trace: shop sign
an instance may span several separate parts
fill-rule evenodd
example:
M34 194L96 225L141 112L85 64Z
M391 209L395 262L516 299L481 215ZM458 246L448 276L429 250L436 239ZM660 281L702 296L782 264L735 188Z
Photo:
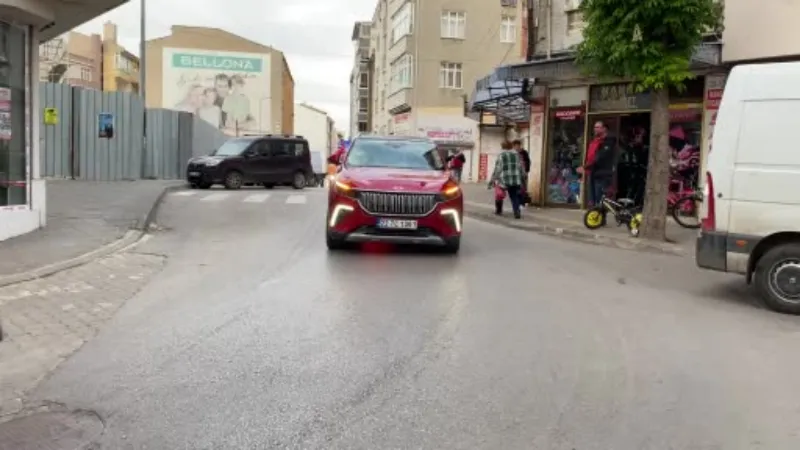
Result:
M44 108L44 125L57 125L59 121L58 112L57 108L50 107Z
M721 100L723 95L724 89L720 88L716 88L714 89L708 89L706 93L705 106L706 110L718 110L720 105Z
M619 84L592 86L590 89L590 112L613 112L633 110L647 110L651 108L652 102L652 98L649 92L637 92L632 83L620 83Z
M583 113L583 108L573 108L571 109L567 109L555 110L554 115L556 119L565 120L569 121L576 120L582 117Z
M430 116L422 118L417 117L420 124L417 128L417 132L419 136L426 137L440 143L468 143L473 144L476 136L476 123L468 118L453 116Z

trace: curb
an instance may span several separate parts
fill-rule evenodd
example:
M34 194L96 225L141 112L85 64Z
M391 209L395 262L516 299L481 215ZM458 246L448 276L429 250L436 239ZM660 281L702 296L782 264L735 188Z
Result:
M646 251L651 251L678 256L686 256L686 252L682 247L675 244L654 242L632 238L628 239L612 237L587 231L573 229L527 221L519 221L496 216L491 212L480 212L472 210L464 210L466 216L486 222L497 224L510 228L535 232L546 235L564 238L575 241L629 250Z
M147 215L134 226L132 230L127 231L123 237L94 250L70 259L50 264L28 271L12 275L0 276L0 288L19 283L46 277L65 270L87 264L92 261L109 255L119 251L139 241L148 231L155 221L161 204L166 196L171 192L183 189L182 185L166 186L155 200Z

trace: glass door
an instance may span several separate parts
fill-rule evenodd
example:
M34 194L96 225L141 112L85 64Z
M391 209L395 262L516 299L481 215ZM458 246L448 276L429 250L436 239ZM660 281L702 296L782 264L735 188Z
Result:
M583 107L551 108L549 120L550 128L546 159L546 192L545 203L549 206L565 206L576 207L580 206L581 182L581 175L576 170L582 165L586 119Z

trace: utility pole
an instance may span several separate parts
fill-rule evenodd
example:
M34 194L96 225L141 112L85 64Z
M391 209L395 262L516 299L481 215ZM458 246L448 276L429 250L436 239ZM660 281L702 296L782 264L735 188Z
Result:
M536 23L534 15L534 0L525 0L526 4L526 16L527 38L526 61L532 61L535 55L537 32L535 25Z
M140 175L141 179L145 178L147 163L147 114L146 91L146 0L141 0L140 11L140 35L139 90L143 108L142 116L143 124L143 128Z

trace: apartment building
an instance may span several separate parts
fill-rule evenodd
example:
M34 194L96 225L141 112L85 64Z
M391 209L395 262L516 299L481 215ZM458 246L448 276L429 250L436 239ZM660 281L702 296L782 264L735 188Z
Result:
M371 22L365 21L355 22L351 38L354 48L354 59L350 79L350 124L349 135L353 137L371 130L370 101L371 73L371 65L369 55L370 48Z
M102 42L103 60L102 66L103 74L103 90L108 91L131 92L138 93L140 76L139 71L140 59L119 44L117 25L107 21L103 26Z
M94 34L88 35L73 31L70 31L39 45L39 80L46 82L63 83L75 86L101 90L102 86L103 49L101 36Z
M244 38L224 30L213 28L176 25L171 27L170 35L146 41L146 101L148 107L192 112L229 135L236 136L251 133L267 133L294 134L294 80L284 54L276 49Z
M427 136L442 144L469 150L475 147L478 140L477 122L463 116L466 100L478 79L497 66L522 61L520 32L522 18L520 1L514 0L404 0L378 0L373 17L373 28L370 49L370 57L373 65L371 115L373 132Z

